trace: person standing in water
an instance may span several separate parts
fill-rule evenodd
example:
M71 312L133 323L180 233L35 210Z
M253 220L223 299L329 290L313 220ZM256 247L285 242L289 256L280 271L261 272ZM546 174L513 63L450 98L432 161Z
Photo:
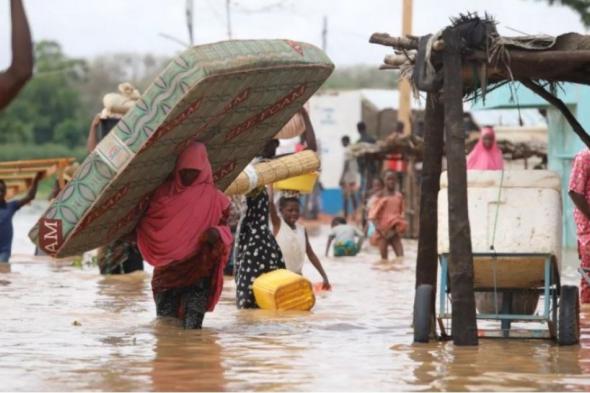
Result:
M357 201L356 194L359 175L359 171L357 159L353 155L350 149L350 138L347 136L343 136L341 140L342 145L344 149L344 159L342 173L339 183L343 194L343 206L344 218L348 219L348 202L350 201L352 212L353 218L357 208Z
M211 166L209 162L205 145L198 143L193 143L179 156L173 174L170 179L157 188L150 201L148 208L137 227L137 243L140 251L146 261L154 266L152 285L157 315L163 317L174 317L182 320L185 328L198 329L202 327L205 312L213 310L220 297L223 285L223 273L233 239L226 222L230 204L229 200L214 184Z
M590 150L584 150L576 155L572 168L569 184L569 195L575 206L574 219L576 224L578 241L578 252L581 263L581 267L585 269L590 269ZM583 277L581 280L581 291L580 302L586 304L590 303L590 287Z
M12 220L14 215L19 209L32 201L36 195L39 181L43 178L43 172L38 172L36 176L33 180L32 184L26 195L23 199L17 200L6 201L7 187L6 182L0 179L0 263L8 263L11 255L13 236L13 225Z
M385 175L384 180L385 188L381 196L375 200L369 212L369 220L375 225L375 231L371 239L371 244L379 247L381 258L384 261L388 260L388 247L392 247L397 257L402 257L404 254L401 236L404 232L407 226L405 218L404 203L404 199L402 194L396 190L396 176L394 172L388 171Z
M282 196L279 200L279 209L277 209L273 199L272 187L270 190L270 216L273 229L273 234L278 244L283 256L285 264L288 270L301 275L306 256L322 277L323 281L322 289L330 289L331 285L319 259L315 253L309 241L307 232L303 226L296 224L300 217L300 202L298 197L292 196Z

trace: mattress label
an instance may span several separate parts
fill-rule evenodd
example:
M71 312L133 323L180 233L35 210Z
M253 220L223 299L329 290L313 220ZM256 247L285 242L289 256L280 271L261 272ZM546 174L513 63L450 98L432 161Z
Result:
M117 172L125 166L130 161L134 154L124 142L114 133L111 133L101 141L96 150L98 154L103 160L113 171Z
M55 255L59 248L63 244L62 221L57 219L42 218L39 223L39 245L43 251L50 255Z

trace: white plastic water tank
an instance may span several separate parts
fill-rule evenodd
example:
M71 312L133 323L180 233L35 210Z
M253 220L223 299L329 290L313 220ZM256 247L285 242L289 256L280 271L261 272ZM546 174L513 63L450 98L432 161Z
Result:
M468 206L473 253L482 253L491 252L492 241L496 253L545 253L552 254L559 260L561 255L562 229L561 181L559 175L551 171L527 170L515 170L511 171L496 171L468 171ZM449 253L448 215L448 179L446 171L441 177L441 188L438 200L438 253Z

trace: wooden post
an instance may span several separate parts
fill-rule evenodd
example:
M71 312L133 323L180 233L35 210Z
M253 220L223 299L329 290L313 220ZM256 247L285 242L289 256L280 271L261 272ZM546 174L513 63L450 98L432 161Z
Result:
M530 80L521 80L521 83L551 104L557 108L568 122L573 130L580 138L585 145L590 149L590 135L585 130L568 108L564 102L541 86Z
M440 189L440 179L444 139L444 108L440 100L439 94L433 93L428 93L426 103L424 139L423 166L422 170L419 224L419 236L416 269L416 289L419 285L426 284L433 286L433 294L431 314L434 322L435 314L435 306L438 258L437 241L437 217L438 193ZM435 324L431 323L433 334L435 331Z
M465 133L463 123L463 91L461 45L461 39L458 32L452 28L447 28L443 33L445 48L443 52L444 98L444 120L446 136L448 175L449 223L450 256L449 261L449 271L452 300L452 337L455 345L478 345L476 314L473 287L473 260L467 199L467 181L465 147Z
M398 83L399 95L398 120L404 123L404 133L407 135L412 132L410 119L411 115L411 87L409 81L404 78L400 78ZM402 35L406 36L412 34L412 6L413 0L403 0L402 25Z

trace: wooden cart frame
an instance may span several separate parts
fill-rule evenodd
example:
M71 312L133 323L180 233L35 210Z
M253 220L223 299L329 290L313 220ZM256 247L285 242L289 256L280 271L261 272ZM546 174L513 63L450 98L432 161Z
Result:
M501 329L478 329L478 337L519 338L539 338L552 339L561 344L576 344L579 339L579 308L577 287L561 286L559 272L555 256L550 254L536 253L474 253L474 292L503 293L501 311L494 313L476 313L477 320L501 321ZM447 305L451 297L451 291L448 271L449 253L439 254L440 272L438 323L443 335L447 334L443 321L451 319L451 313ZM529 292L537 292L542 295L543 301L541 310L531 315L512 313L512 295L524 291ZM548 324L546 329L511 330L511 323L516 321L525 322L539 322ZM568 293L567 298L562 297L565 288Z

